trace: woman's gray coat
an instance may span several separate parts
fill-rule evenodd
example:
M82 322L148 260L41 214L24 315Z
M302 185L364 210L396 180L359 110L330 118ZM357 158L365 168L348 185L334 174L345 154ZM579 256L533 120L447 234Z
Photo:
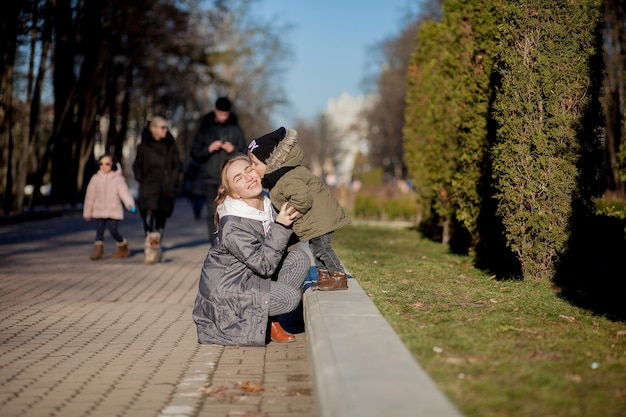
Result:
M205 260L200 277L199 288L193 311L193 319L196 324L199 344L209 344L251 346L264 346L268 340L268 325L270 286L271 277L277 270L283 258L292 230L273 221L274 213L269 198L265 198L265 213L241 206L244 202L227 197L228 210L220 213L220 229L218 233L218 243L209 252ZM257 212L258 218L253 214L243 218L239 210Z

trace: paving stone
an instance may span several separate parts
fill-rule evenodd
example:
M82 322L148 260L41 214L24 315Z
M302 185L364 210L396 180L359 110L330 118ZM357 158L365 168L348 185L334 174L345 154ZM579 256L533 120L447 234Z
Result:
M291 383L294 391L290 393L284 386L297 368L299 376L308 369L304 334L296 343L254 348L240 348L198 344L191 313L202 265L206 255L206 224L194 221L186 200L178 200L176 209L166 226L164 262L154 265L143 265L143 228L139 216L128 216L120 225L120 230L130 242L131 257L120 260L110 258L116 247L109 235L105 233L105 259L98 262L88 260L93 248L94 222L86 223L79 214L21 224L3 226L0 230L0 355L0 416L5 417L83 416L96 417L126 416L133 417L228 417L249 415L271 417L290 416L315 417L309 375ZM264 387L260 392L247 392L256 386ZM296 391L306 393L300 398L293 396ZM283 361L294 362L293 366L282 366Z

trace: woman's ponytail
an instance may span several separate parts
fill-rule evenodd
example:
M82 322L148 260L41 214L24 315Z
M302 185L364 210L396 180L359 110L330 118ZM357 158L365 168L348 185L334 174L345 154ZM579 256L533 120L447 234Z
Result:
M214 221L216 228L216 232L219 231L219 225L220 221L218 211L218 206L223 203L225 199L228 195L228 189L224 184L220 184L218 188L218 192L216 197L214 201Z

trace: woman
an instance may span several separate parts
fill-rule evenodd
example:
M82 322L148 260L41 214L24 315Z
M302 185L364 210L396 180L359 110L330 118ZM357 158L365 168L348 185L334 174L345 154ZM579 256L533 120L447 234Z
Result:
M142 138L137 150L136 158L133 164L134 177L139 184L138 197L138 207L144 223L144 230L146 237L146 263L154 263L160 261L160 246L166 222L173 212L177 186L183 167L175 141L169 130L167 121L161 117L154 117L142 133Z
M238 155L226 161L221 172L221 183L216 200L215 217L218 229L216 244L210 249L203 266L193 313L193 319L197 327L199 343L208 344L251 346L263 346L270 340L278 342L291 342L296 338L282 329L275 316L293 311L298 307L302 296L301 289L310 267L310 261L307 253L300 249L295 249L285 253L292 231L289 227L299 213L285 203L277 214L268 199L262 192L261 179L254 170L248 157L244 155Z

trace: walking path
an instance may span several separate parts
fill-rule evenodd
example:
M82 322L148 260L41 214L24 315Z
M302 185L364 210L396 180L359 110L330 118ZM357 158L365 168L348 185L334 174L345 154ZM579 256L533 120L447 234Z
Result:
M245 348L198 345L191 312L197 289L199 273L207 251L206 224L194 219L187 201L179 200L174 214L166 226L164 261L156 265L143 265L143 232L139 216L127 214L119 229L130 242L131 257L120 260L110 258L116 248L113 238L105 233L105 260L90 261L96 224L85 222L79 214L9 225L0 226L0 416L5 417L73 416L107 417L116 416L148 417L161 416L216 417L225 416L283 416L312 417L316 415L306 351L306 334L298 333L296 342L288 344L271 343L265 347Z
M0 225L0 417L127 417L461 417L460 413L439 390L415 360L354 279L349 280L349 290L336 292L304 292L304 313L307 333L297 333L295 343L271 343L264 347L227 347L198 344L191 313L197 289L199 275L208 248L205 222L194 220L189 202L181 199L165 230L163 263L143 265L143 229L139 215L129 215L120 225L120 232L130 241L131 257L119 260L111 258L117 247L107 231L105 235L105 260L91 261L96 224L85 222L78 213L34 221Z

